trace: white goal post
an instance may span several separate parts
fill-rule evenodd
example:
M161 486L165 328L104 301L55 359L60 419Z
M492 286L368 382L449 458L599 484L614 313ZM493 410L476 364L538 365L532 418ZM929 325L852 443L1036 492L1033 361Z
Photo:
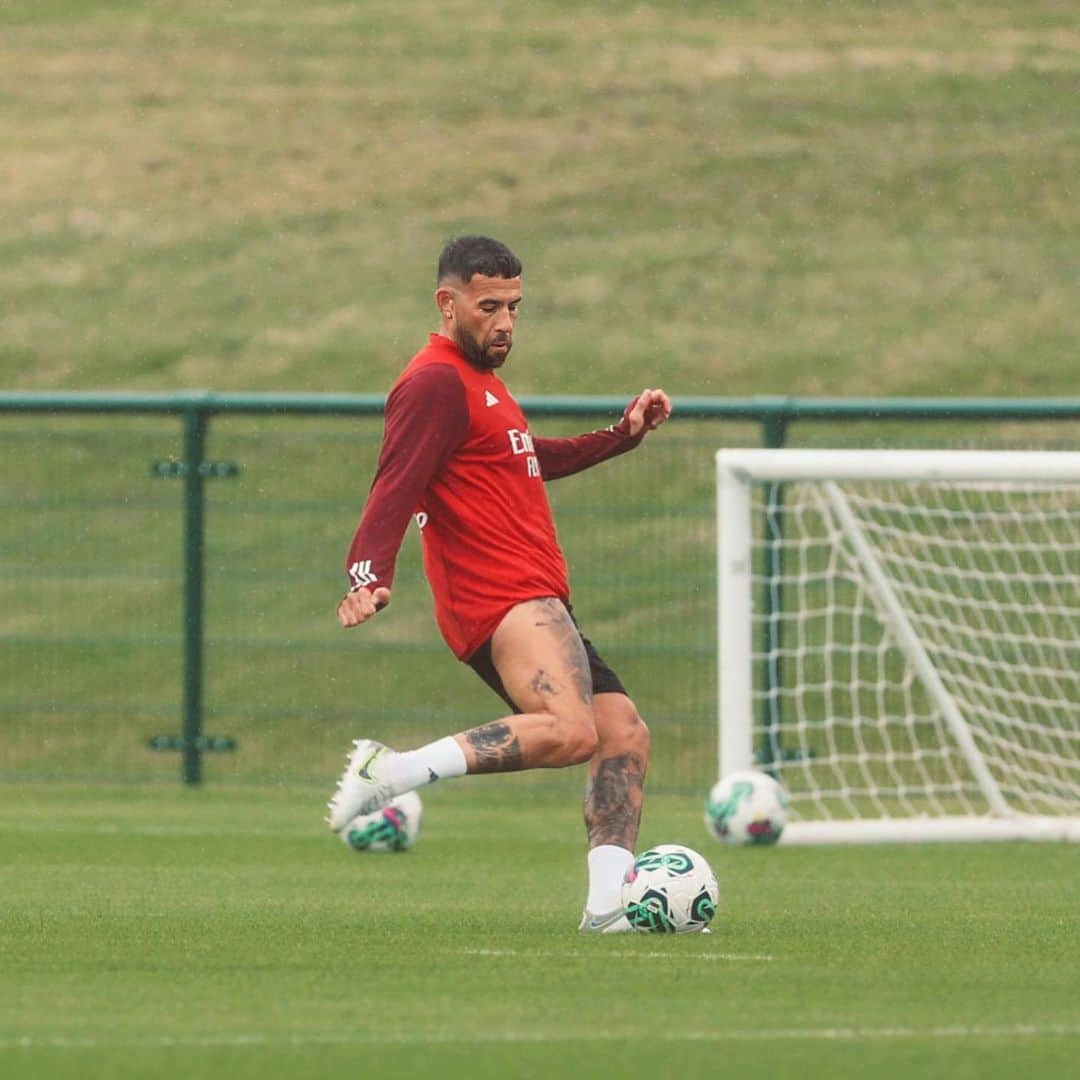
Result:
M755 766L776 774L791 795L793 815L781 842L806 843L1005 839L1080 840L1080 452L736 449L717 452L719 723L719 776Z

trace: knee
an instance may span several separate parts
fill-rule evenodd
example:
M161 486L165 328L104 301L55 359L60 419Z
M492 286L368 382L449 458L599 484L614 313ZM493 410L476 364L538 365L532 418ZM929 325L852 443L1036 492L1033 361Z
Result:
M561 714L555 713L550 716L554 738L560 749L560 756L564 765L574 765L590 760L596 752L599 742L596 717L590 706L583 704L571 712Z
M651 733L645 721L634 709L635 721L629 736L640 756L644 759L648 758L651 745Z
M634 704L629 698L620 698L613 707L605 711L602 720L597 719L605 756L613 756L621 754L632 754L644 762L648 760L651 742L651 736L647 725Z
M595 753L599 744L596 719L591 706L586 703L581 703L571 709L549 710L532 714L532 730L536 739L545 747L545 763L547 767L565 767L582 763L591 759Z
M589 761L597 751L599 744L599 737L595 722L591 716L567 724L564 729L563 745L569 764L579 764Z

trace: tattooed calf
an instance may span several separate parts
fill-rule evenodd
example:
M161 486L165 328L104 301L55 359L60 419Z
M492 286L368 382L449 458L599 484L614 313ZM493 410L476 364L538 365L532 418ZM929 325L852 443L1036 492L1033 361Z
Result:
M590 845L613 844L633 850L636 841L642 806L645 764L636 754L628 753L602 760L590 777L586 789L584 813Z
M476 756L475 773L481 773L518 771L523 768L521 747L518 739L509 725L503 721L496 721L473 729L465 733L466 740L473 749Z

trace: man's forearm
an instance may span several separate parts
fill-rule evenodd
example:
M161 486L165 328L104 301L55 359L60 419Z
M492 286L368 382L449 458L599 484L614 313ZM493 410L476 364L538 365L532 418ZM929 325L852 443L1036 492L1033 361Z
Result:
M625 419L608 428L569 438L533 438L543 480L553 480L579 472L624 453L639 445L644 436L644 431L635 436L629 435Z

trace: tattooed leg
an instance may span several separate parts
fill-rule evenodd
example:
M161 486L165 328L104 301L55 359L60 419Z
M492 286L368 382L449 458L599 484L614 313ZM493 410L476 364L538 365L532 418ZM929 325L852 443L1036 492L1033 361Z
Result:
M535 602L534 626L547 632L553 639L570 681L570 689L580 702L589 705L592 701L592 680L588 659L579 633L564 605L554 598L546 598ZM559 692L541 670L534 679L532 685L539 692L553 695Z
M601 694L596 701L597 726L600 740L598 749L591 762L584 803L584 817L590 848L605 844L616 845L633 851L636 844L643 802L643 789L648 760L649 742L648 731L629 698L618 694Z
M623 754L599 761L590 773L586 788L584 812L587 833L590 847L611 843L633 851L636 841L642 808L645 765L635 754Z
M563 767L591 760L596 749L597 737L592 705L592 682L588 659L579 633L562 602L552 597L520 603L509 612L492 637L492 660L508 694L521 712L455 736L465 755L469 773L514 771L522 769Z
M523 768L521 744L508 721L496 721L464 732L463 737L475 754L474 767L469 770L475 773L504 772L517 771Z

